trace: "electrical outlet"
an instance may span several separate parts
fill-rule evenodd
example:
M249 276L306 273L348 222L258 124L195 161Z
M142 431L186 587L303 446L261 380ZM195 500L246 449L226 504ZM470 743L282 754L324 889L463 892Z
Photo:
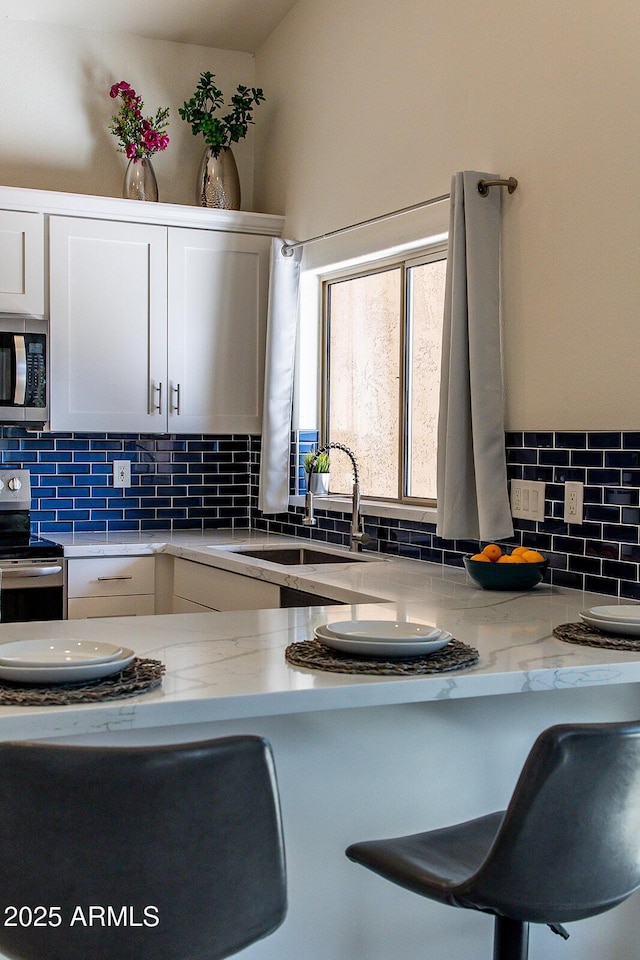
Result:
M123 488L131 486L131 464L129 460L115 460L113 463L113 483L114 487L119 487Z
M511 513L514 518L526 519L538 521L544 521L545 497L545 483L540 481L511 480Z
M565 523L581 524L583 520L584 483L577 481L566 481L565 486L564 513L564 519Z

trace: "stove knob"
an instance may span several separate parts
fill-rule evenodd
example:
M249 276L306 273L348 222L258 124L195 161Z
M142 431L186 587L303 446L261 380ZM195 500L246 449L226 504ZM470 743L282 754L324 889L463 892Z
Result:
M19 491L22 485L21 481L17 477L9 478L8 486L11 491Z
M4 481L0 479L0 493L4 488Z

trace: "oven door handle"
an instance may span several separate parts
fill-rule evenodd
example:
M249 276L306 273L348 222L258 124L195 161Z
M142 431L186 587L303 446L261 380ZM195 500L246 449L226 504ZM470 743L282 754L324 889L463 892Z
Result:
M0 564L0 581L6 579L14 579L28 577L36 577L54 575L62 572L62 566L58 564L53 565L31 566L22 566L2 567Z

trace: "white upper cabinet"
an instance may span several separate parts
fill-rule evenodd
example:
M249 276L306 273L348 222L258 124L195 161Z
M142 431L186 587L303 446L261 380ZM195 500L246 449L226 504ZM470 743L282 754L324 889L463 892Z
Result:
M65 431L219 433L260 432L270 240L269 236L73 217L50 218L50 253L51 429Z
M1 209L0 214L0 312L41 316L44 314L45 290L44 261L44 216L40 213Z
M49 321L50 430L128 433L260 433L270 245L272 236L280 236L284 218L275 215L127 200L0 186L0 313L32 315Z
M168 231L168 411L170 432L205 433L255 433L260 431L270 242L267 237L174 228Z
M50 217L50 425L52 430L136 432L166 431L166 370L167 282L166 229L162 226L65 217Z

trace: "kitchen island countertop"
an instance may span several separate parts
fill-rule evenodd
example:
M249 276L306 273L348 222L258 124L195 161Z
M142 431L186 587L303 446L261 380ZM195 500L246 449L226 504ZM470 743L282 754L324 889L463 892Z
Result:
M639 714L640 651L596 648L565 643L552 636L553 626L577 619L582 608L611 600L542 584L522 594L486 592L472 585L463 569L400 559L286 568L232 555L234 545L280 541L257 533L220 531L205 535L83 537L65 545L67 557L163 552L350 602L346 605L323 604L301 608L82 620L0 626L0 641L29 637L85 637L117 642L167 665L161 688L130 699L54 707L0 707L0 739L47 739L109 746L190 741L241 733L265 735L273 746L281 798L288 866L289 908L285 922L274 934L246 949L247 960L414 960L429 945L430 955L462 960L491 954L492 923L485 915L453 910L412 896L348 862L343 852L348 843L361 839L418 832L504 808L531 743L539 731L554 722L626 720ZM456 672L410 677L337 674L289 666L285 659L286 645L312 637L315 626L349 617L415 620L440 626L480 652L477 664ZM532 953L548 960L625 960L640 935L637 909L622 908L572 926L568 943L537 924L531 932Z
M640 678L640 650L624 651L569 644L552 636L553 626L578 619L582 608L607 601L604 597L541 584L527 593L487 592L476 587L461 568L368 554L369 561L305 567L280 567L234 554L231 550L241 544L290 543L290 539L249 532L219 531L201 535L115 537L111 540L91 536L64 546L67 556L121 552L165 552L344 600L379 597L380 601L290 609L112 618L0 625L0 642L35 637L100 639L132 648L138 655L160 659L167 669L161 689L129 699L56 707L0 707L0 738L48 737L97 732L102 729L133 729L352 707L421 702L638 682ZM341 674L295 667L285 661L284 651L289 643L312 638L315 627L333 620L356 619L410 620L437 625L479 651L479 663L458 671L423 676L397 677Z

